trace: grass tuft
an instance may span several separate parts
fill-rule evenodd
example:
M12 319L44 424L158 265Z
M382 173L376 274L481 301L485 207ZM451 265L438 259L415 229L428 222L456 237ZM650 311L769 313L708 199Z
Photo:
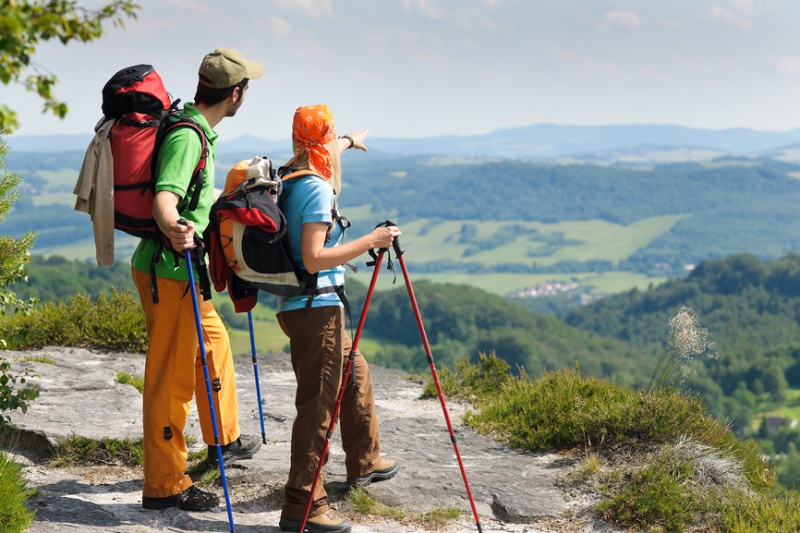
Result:
M21 472L21 466L9 459L4 453L0 452L0 533L18 533L26 530L33 520L36 514L27 506L27 501L35 492L25 487Z
M127 384L131 385L143 394L144 386L144 376L134 376L128 373L121 371L116 371L117 382L121 384Z
M92 464L142 466L143 450L143 442L141 438L135 441L128 439L121 440L109 438L98 440L78 436L73 433L72 437L59 439L54 453L49 462L51 466L58 467Z
M22 362L36 362L44 364L55 365L56 361L48 357L41 355L36 356L26 356L22 358Z
M345 501L352 512L365 516L376 516L401 521L408 517L408 512L401 508L387 505L377 500L363 487L356 487L348 492L345 498Z
M383 518L427 528L441 528L460 517L463 513L461 509L454 507L435 508L421 513L410 513L401 507L389 506L377 500L364 487L356 487L348 492L345 497L345 503L350 511L359 515Z

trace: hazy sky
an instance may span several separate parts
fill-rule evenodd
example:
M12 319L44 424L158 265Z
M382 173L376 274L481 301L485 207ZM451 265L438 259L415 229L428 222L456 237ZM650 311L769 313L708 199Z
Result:
M673 124L718 129L736 127L781 131L800 127L800 0L140 0L139 18L122 29L110 27L105 38L90 44L43 45L33 60L58 76L57 95L69 102L71 112L65 121L40 113L41 102L21 89L0 86L0 99L19 111L22 125L17 134L89 133L100 115L101 87L116 70L137 63L153 63L175 98L192 100L201 56L217 47L232 47L265 64L266 77L252 82L240 114L221 123L216 130L230 140L246 133L272 139L288 138L293 110L301 104L328 103L341 132L370 126L372 136L393 137L482 134L501 128L546 123L575 125L618 124ZM78 4L96 7L102 2L90 0Z

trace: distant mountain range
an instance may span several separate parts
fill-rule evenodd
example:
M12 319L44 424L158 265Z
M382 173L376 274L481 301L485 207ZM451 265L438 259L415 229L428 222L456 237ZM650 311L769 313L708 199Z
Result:
M758 155L764 152L780 153L783 148L800 143L800 128L784 132L763 131L741 128L718 130L694 128L672 125L636 125L572 126L548 124L540 124L524 127L500 129L484 135L460 136L453 135L410 139L402 138L369 138L369 149L381 152L406 155L441 155L461 157L495 157L521 159L590 158L591 154L605 153L624 158L625 152L634 157L644 151L649 153L667 148L680 150L685 153L701 151L721 155ZM13 151L46 152L84 150L92 138L89 134L49 135L9 136L5 139ZM269 154L288 151L289 140L268 140L249 135L219 143L218 154L249 152Z

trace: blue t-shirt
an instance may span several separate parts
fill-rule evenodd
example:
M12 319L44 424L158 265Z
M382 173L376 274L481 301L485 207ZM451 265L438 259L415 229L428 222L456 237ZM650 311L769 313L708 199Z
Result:
M323 222L330 226L333 222L331 210L334 204L334 192L329 183L315 176L305 176L285 181L281 200L281 208L287 220L287 224L290 250L297 264L302 267L301 238L303 224ZM340 266L319 272L317 287L321 288L344 285L344 266ZM278 312L287 311L305 308L308 296L278 297ZM341 306L341 302L336 293L325 293L314 296L312 307ZM339 245L342 237L342 227L338 224L333 224L330 241L324 247L329 248Z

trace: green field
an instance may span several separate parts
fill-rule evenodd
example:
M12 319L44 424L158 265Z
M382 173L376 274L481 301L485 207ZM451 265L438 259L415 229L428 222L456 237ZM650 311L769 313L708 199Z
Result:
M438 260L455 260L465 263L481 263L489 266L504 263L530 263L535 261L545 266L566 260L606 260L615 263L625 258L671 228L682 216L664 216L648 218L627 226L620 225L598 220L565 222L556 224L513 222L491 222L479 223L471 220L434 222L422 219L402 225L403 234L401 240L411 280L426 279L444 283L461 283L480 287L487 291L501 295L545 281L576 281L593 287L593 292L607 294L637 288L644 289L651 283L660 283L664 279L650 278L634 273L615 271L600 274L592 272L561 274L490 273L472 274L462 271L450 271L438 273L415 273L413 265ZM561 234L568 243L553 250L551 254L533 258L529 254L539 248L543 243L530 241L528 235L519 235L513 241L496 248L464 257L464 252L470 245L458 243L463 224L474 224L477 229L477 240L488 239L497 232L512 225L530 228L533 234L548 238ZM90 260L94 259L94 245L90 240L62 246L47 248L34 248L33 253L47 256L58 255L71 259ZM136 238L117 233L116 261L128 261L136 243ZM355 222L371 217L367 207L348 210L348 217ZM394 277L390 272L381 272L377 286L379 290L391 288ZM365 284L369 284L371 273L364 270L354 275ZM399 265L395 265L398 278L402 278ZM356 237L348 234L349 240Z
M35 174L48 181L48 188L50 191L71 193L77 181L78 175L77 171L69 169L64 169L56 171L46 170L38 170Z
M774 417L781 417L793 419L800 421L800 389L792 388L788 388L786 391L786 402L781 406L758 414L753 421L753 429L757 429L761 421L761 416Z
M275 311L273 307L260 304L253 309L254 323L253 327L255 344L257 353L265 353L269 352L288 353L289 340L281 330L275 318ZM252 354L249 330L231 329L230 335L232 354ZM362 335L359 344L358 349L367 357L380 351L380 343Z
M262 311L269 311L263 306L257 306L253 312L254 319L253 324L254 337L257 353L276 352L284 352L288 351L288 339L281 330L274 317L274 310L271 310L271 318L264 318L260 317L256 319L256 314ZM251 343L249 330L232 329L230 333L231 346L233 354L251 353Z
M404 249L418 261L431 261L451 258L468 263L482 263L488 265L495 265L503 263L532 263L534 254L545 245L541 242L533 241L529 238L534 234L546 239L561 236L568 242L550 254L534 257L537 262L546 266L565 260L606 260L614 262L625 259L658 236L668 231L684 216L677 215L648 218L627 226L615 224L600 220L574 221L551 224L532 222L505 222L497 221L481 222L472 220L442 221L431 226L430 220L422 219L402 225L403 235L401 239ZM464 253L470 247L469 243L458 243L461 230L466 223L476 225L478 241L490 239L494 234L512 226L523 226L531 229L531 235L520 235L510 242L496 248L465 257Z
M589 272L561 274L524 274L502 273L475 274L454 272L438 273L414 273L412 258L407 257L406 261L412 285L415 281L424 279L439 283L465 284L479 287L494 294L505 295L513 291L550 281L578 281L582 287L591 286L593 293L610 294L626 291L635 288L645 290L650 284L657 285L666 280L666 278L654 278L634 273L622 271L614 271L602 273ZM391 272L382 272L377 283L377 290L391 289L393 278ZM396 269L398 276L398 284L402 284L402 274L398 265ZM369 276L359 274L359 280L365 283L369 282Z

